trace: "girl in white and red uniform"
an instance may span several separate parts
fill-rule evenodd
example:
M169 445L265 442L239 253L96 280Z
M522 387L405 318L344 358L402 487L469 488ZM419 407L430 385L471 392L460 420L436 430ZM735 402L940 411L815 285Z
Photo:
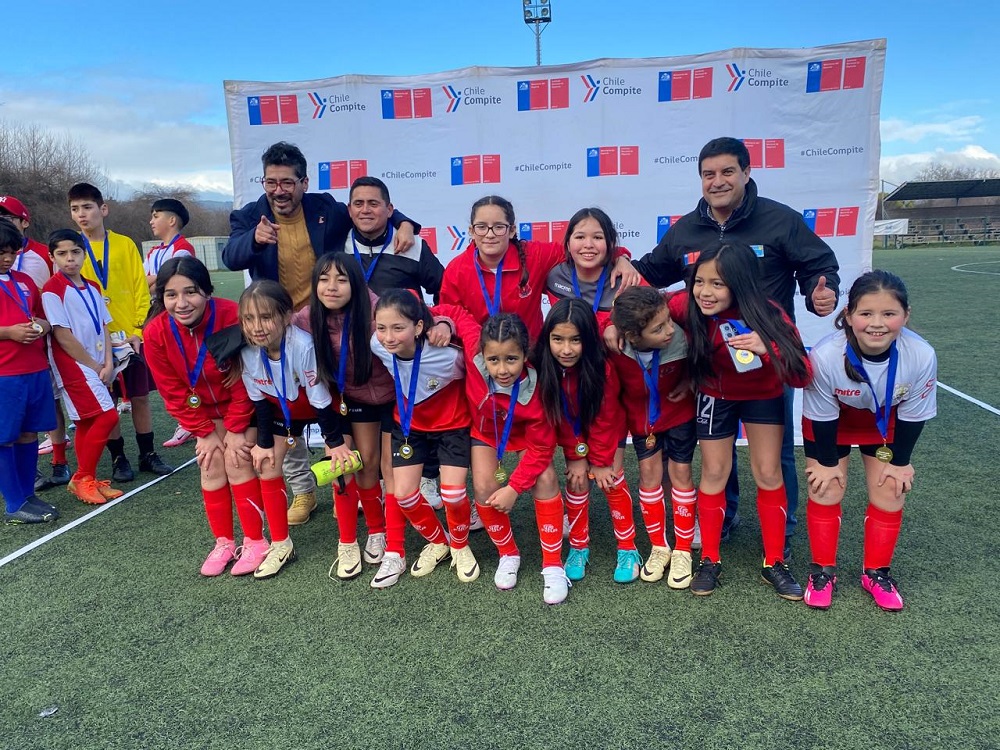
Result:
M621 583L631 582L637 577L641 561L635 546L635 529L631 498L625 481L620 444L626 436L625 411L620 400L620 383L616 372L606 355L591 306L581 299L567 298L557 302L546 317L533 357L537 369L541 401L550 424L556 429L558 445L563 449L566 465L566 503L570 526L569 549L565 565L566 575L572 581L583 579L589 559L589 506L591 482L595 481L607 498L618 548L614 580Z
M208 347L208 339L215 333L239 324L238 304L230 300L214 297L210 274L202 262L190 256L166 260L157 275L154 290L154 314L144 328L144 354L168 413L197 438L195 452L200 470L201 488L208 525L217 542L200 570L204 576L220 576L232 561L231 575L251 574L264 559L269 544L263 537L261 487L248 455L257 433L251 425L254 410L241 379L228 383L229 361L217 362ZM233 501L245 536L240 548L234 544ZM227 445L234 452L231 460L226 460Z
M392 481L395 498L404 516L427 542L410 573L417 578L430 574L438 564L451 557L460 582L471 582L477 579L481 570L468 544L471 511L466 486L469 464L469 409L464 396L465 366L460 349L452 346L431 346L428 340L433 328L450 339L451 327L445 320L436 324L429 309L410 289L387 289L379 299L375 309L376 332L371 340L371 350L393 377L396 401L392 434ZM402 531L391 524L387 526L386 552L381 566L370 586L384 589L396 583L406 568ZM445 507L450 537L419 490L424 461L434 450L440 459L441 494ZM433 312L463 314L460 310L446 305L433 308Z
M882 610L902 610L903 602L890 568L900 529L906 493L911 489L914 473L910 457L925 421L936 415L936 355L929 343L905 327L909 316L908 293L902 280L890 272L875 270L859 276L850 289L846 306L835 320L838 331L824 338L809 352L815 378L803 395L803 431L809 492L807 518L812 562L804 600L812 608L828 609L836 583L836 558L851 445L859 445L866 476L869 501L865 516L862 585Z
M326 444L326 451L335 465L351 462L353 458L341 432L341 422L328 387L317 379L315 350L310 335L291 325L292 301L287 291L274 280L257 280L241 294L239 309L243 333L251 345L241 351L241 376L256 413L257 440L251 451L251 458L260 479L264 509L272 539L267 555L254 572L254 578L269 578L278 574L285 564L295 559L294 547L288 535L286 487L281 468L287 450L308 423L318 422Z
M670 299L670 313L687 330L690 347L689 361L692 378L697 388L696 429L702 452L702 473L698 495L698 514L703 540L702 562L691 583L692 594L709 595L716 589L721 571L719 548L725 505L724 489L731 470L733 445L740 420L745 427L753 475L758 488L757 503L764 549L762 576L783 599L801 600L802 589L784 563L783 552L787 502L780 467L780 451L784 427L784 384L803 388L811 380L811 369L796 327L778 305L766 298L759 284L756 254L749 246L732 243L713 246L701 252L688 279L687 292Z

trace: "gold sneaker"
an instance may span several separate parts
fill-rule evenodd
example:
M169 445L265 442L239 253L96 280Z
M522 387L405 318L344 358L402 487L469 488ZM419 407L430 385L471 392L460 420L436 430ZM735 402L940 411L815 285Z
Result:
M692 577L692 560L691 553L683 551L674 550L671 555L669 568L670 574L667 583L670 588L679 590L689 588Z
M480 568L471 548L467 545L461 548L457 548L452 547L450 551L452 559L451 567L455 568L458 579L464 583L470 583L476 580L480 574Z
M442 544L429 543L424 546L417 560L411 567L410 573L415 577L420 577L428 575L433 571L438 564L446 560L451 555L451 550L448 544Z
M671 557L671 550L669 546L665 547L653 546L647 559L640 572L640 576L643 581L652 582L660 581L663 577L670 563Z
M310 493L298 494L293 497L292 503L287 512L287 521L290 526L306 524L308 522L312 513L316 510L317 504L315 491Z
M252 575L257 579L266 579L276 576L286 564L295 560L296 556L291 539L280 542L272 542L264 559Z

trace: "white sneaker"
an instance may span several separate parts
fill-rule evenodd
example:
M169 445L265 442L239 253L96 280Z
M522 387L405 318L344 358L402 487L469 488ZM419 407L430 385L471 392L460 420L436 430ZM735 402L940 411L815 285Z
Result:
M516 586L518 573L521 563L521 559L519 555L509 556L500 556L498 567L494 578L494 582L497 588L501 590L508 590L512 589Z
M337 559L328 572L328 576L333 579L333 569L336 565L336 578L343 580L349 580L358 576L362 571L362 566L359 545L355 542L346 544L341 542L338 546L338 555Z
M668 586L673 589L685 589L690 587L692 575L692 557L689 552L674 550L671 554L669 569Z
M385 555L386 543L386 537L385 533L377 533L375 534L369 534L364 550L364 561L370 564L377 564L381 563Z
M162 443L163 447L170 448L179 446L191 439L192 433L178 424L172 437Z
M253 577L258 580L271 578L278 574L285 565L297 559L291 539L287 539L281 542L272 542L264 559L254 572Z
M442 544L429 543L424 546L417 560L411 567L410 573L415 577L422 577L428 575L436 568L438 564L449 558L450 554L450 548L448 544Z
M370 584L372 588L381 589L390 587L397 583L399 579L406 570L406 562L405 558L394 552L386 552L379 569Z
M470 547L467 545L461 548L451 548L451 556L452 558L451 567L455 568L458 579L464 583L470 583L478 579L480 572L480 568Z
M695 519L694 534L691 546L693 550L702 550L702 537L701 532L700 525L697 519Z
M483 530L485 527L483 522L478 513L475 502L472 502L470 516L469 531L472 532Z
M423 496L435 510L441 509L443 505L443 501L440 495L437 480L425 477L422 477L420 481L420 491Z
M565 573L564 568L560 566L549 566L544 568L541 573L544 580L543 597L543 601L547 604L553 605L562 603L566 598L568 594L568 589L571 584Z

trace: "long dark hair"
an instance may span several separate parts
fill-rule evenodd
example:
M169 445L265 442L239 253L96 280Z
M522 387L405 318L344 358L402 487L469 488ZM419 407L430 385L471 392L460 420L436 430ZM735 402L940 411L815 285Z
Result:
M317 374L320 380L328 385L336 386L336 375L339 365L339 351L334 350L327 327L327 317L329 312L318 297L317 286L322 275L345 275L349 281L351 292L351 299L343 309L345 316L349 316L349 330L343 330L341 336L349 336L349 353L353 367L353 384L360 386L370 380L372 369L372 355L370 345L372 310L368 288L360 265L355 258L342 251L326 253L318 259L313 269L309 311L310 324L317 361Z
M862 297L884 291L895 297L905 313L909 313L908 292L902 279L891 272L876 269L863 274L857 278L850 289L846 306L838 314L834 323L835 327L844 331L849 344L859 357L863 356L854 332L846 320L847 314L854 314ZM855 382L864 382L864 380L845 355L844 359L846 375Z
M596 318L590 306L575 298L565 298L554 304L546 318L534 349L533 361L537 370L541 401L548 421L553 425L558 425L563 419L561 391L562 368L551 351L549 339L554 327L566 323L574 326L578 332L582 346L582 355L577 365L578 377L579 415L582 429L586 431L600 413L605 393L606 380L604 348L598 330Z
M604 261L605 268L609 268L616 262L615 258L618 248L618 234L611 219L607 213L598 207L589 207L578 210L571 218L568 223L563 244L567 262L573 262L569 249L570 239L578 224L587 218L591 218L598 222L605 239L607 252Z
M510 227L508 236L509 242L514 244L519 259L521 270L519 281L519 287L522 291L528 286L529 276L524 242L517 237L517 226L513 206L511 202L505 198L495 195L489 195L481 198L473 204L470 215L470 227L475 221L475 216L478 209L485 206L492 205L501 208Z
M794 324L784 319L780 308L766 297L758 282L758 268L756 256L748 245L728 243L710 247L702 251L693 267L687 282L688 300L688 316L690 331L690 366L693 379L698 385L715 374L712 364L713 344L709 337L707 320L698 306L693 289L700 267L711 261L715 261L718 273L730 290L733 306L738 307L742 318L750 329L758 333L772 357L772 363L782 382L806 377L805 350Z
M181 256L167 260L160 268L155 279L152 303L147 318L147 322L165 310L164 299L165 288L170 279L176 276L183 276L193 281L206 298L211 297L214 291L210 273L202 261L192 256Z
M400 288L385 289L377 302L375 309L376 313L381 310L394 309L403 317L411 321L415 324L419 321L423 321L424 325L422 332L417 336L417 345L421 346L425 337L434 323L432 315L423 300L413 290Z

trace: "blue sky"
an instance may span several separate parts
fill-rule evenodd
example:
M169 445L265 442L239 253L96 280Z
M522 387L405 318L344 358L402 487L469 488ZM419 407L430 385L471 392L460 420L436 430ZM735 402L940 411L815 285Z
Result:
M534 64L534 37L521 19L521 0L488 0L341 2L245 2L81 3L43 2L8 4L3 13L7 48L0 58L0 120L7 124L34 124L81 141L108 177L128 185L188 183L213 197L231 196L232 180L222 82L227 79L269 81L304 80L349 74L412 75L474 66L522 66ZM930 161L1000 170L1000 110L987 56L995 46L1000 3L977 0L949 3L880 1L723 3L552 0L553 22L542 35L543 64L571 63L605 57L634 58L695 54L737 47L794 48L887 37L887 57L882 104L882 178L899 184Z

